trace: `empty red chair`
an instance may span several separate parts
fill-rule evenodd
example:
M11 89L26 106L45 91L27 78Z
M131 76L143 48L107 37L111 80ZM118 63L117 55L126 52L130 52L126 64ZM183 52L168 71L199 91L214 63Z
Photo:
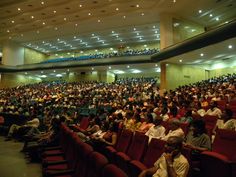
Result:
M128 175L122 170L116 166L112 164L109 164L105 166L102 172L102 177L128 177Z
M117 165L123 170L127 172L128 172L128 162L132 160L141 160L141 159L147 148L148 143L148 139L150 139L146 135L140 132L135 132L134 136L127 152L128 153L121 152L117 152L115 155L115 160Z
M148 148L142 161L134 160L130 161L129 166L129 170L132 177L137 177L141 172L142 171L148 168L154 167L153 166L157 159L161 156L164 151L164 148L166 141L165 141L158 139L152 138L151 142L149 143Z
M218 129L216 135L213 145L212 151L206 151L201 154L201 169L202 177L208 177L212 176L217 177L235 177L236 173L236 169L235 165L236 161L236 132L234 131L226 130L222 129Z
M93 152L89 155L86 169L86 177L101 177L102 175L101 173L104 166L108 164L108 161L106 157L100 153L98 152Z
M124 153L126 152L131 141L132 140L133 132L127 129L123 129L117 141L117 143L115 147L111 146L107 146L105 150L105 154L107 158L108 158L110 162L114 162L114 154L117 152L124 152Z

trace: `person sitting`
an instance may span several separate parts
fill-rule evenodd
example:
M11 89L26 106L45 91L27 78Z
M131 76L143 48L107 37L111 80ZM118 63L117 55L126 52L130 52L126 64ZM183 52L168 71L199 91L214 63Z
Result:
M222 121L218 121L217 123L218 128L230 130L236 131L236 119L233 118L233 113L231 109L226 109L223 111L222 118L223 120Z
M159 159L154 163L154 167L152 167L141 172L138 177L146 177L152 175L152 177L185 177L188 175L189 167L189 163L187 159L181 154L182 145L183 143L183 139L179 137L173 136L172 136L167 139L167 142L165 146L165 151Z
M192 122L193 118L192 117L192 110L188 110L185 114L184 117L181 117L180 120L181 123L188 123L188 124Z
M162 121L162 117L159 116L158 115L154 121L154 125L144 134L149 137L149 142L150 142L152 138L156 138L159 139L164 137L165 135L165 130L166 132L165 126L164 128L161 124L163 120Z
M205 114L205 115L218 116L216 117L220 118L222 114L222 112L218 107L218 105L216 101L211 101L210 104L210 110L209 108Z
M200 119L196 119L191 123L190 130L186 137L186 146L191 148L195 151L195 155L197 152L199 156L201 151L211 150L211 140L209 136L206 133L205 123L204 120Z
M146 120L143 122L142 122L140 126L137 130L138 131L144 133L146 133L153 125L154 127L153 120L153 116L150 112L148 115L147 113Z
M40 124L40 122L38 118L33 118L33 119L28 121L23 125L12 124L8 132L8 134L5 140L6 141L8 141L12 139L13 135L13 134L17 134L20 130L22 130L20 131L25 133L21 133L23 137L23 134L26 134L28 130L29 131L32 127L34 128L38 128Z
M168 122L169 126L169 130L170 129L167 135L162 138L163 140L167 141L168 138L172 136L177 136L181 138L184 138L185 135L183 131L180 127L181 122L177 119L170 119Z

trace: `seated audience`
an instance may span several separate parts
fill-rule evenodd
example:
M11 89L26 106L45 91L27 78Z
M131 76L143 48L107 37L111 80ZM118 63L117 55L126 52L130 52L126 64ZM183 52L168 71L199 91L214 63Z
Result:
M223 120L222 121L218 121L217 124L218 128L230 130L236 131L236 119L233 118L233 114L232 110L228 109L226 109L223 111L222 118Z
M165 135L162 139L166 141L167 141L168 138L172 136L178 136L176 137L184 138L184 136L185 136L183 131L180 127L181 122L177 119L170 119L168 122L169 126L169 130L170 129L167 135Z
M154 118L154 125L144 134L149 137L149 142L150 142L152 138L156 138L159 139L164 137L165 135L165 127L164 127L161 125L162 119L160 116L157 116L155 120Z
M181 153L182 144L183 140L179 137L172 136L167 139L167 142L165 146L165 151L161 157L155 162L154 167L148 169L141 172L138 177L146 177L150 176L157 177L187 177L189 169L189 164L187 160Z
M218 105L216 101L211 101L210 104L210 110L209 108L205 114L205 115L218 116L216 117L220 118L222 114L222 112L218 107Z

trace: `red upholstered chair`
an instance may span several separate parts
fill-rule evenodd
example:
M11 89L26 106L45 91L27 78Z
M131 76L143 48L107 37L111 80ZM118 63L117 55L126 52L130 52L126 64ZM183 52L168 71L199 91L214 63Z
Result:
M117 143L115 147L111 146L107 146L105 149L105 154L107 158L108 158L110 162L114 162L114 154L117 152L124 152L124 153L126 152L131 141L133 136L133 132L129 130L125 129L123 129L117 141Z
M63 164L56 165L52 168L44 171L44 175L45 177L54 176L60 177L66 175L68 176L69 175L73 177L85 177L87 169L87 165L89 165L86 163L89 156L93 151L93 148L89 145L85 143L79 143L77 148L76 155L75 153L73 159L69 159L71 160L67 162L67 168L63 168L66 166L62 166Z
M146 151L148 143L148 139L150 139L146 135L140 132L135 132L134 136L132 140L131 144L128 149L127 153L121 152L117 152L115 155L115 161L118 166L119 167L123 170L127 172L128 172L128 165L129 161L134 160L141 160L141 159Z
M128 177L128 175L122 170L116 166L112 164L109 164L105 166L102 172L102 177Z
M73 129L76 131L82 131L86 130L89 125L89 118L87 117L83 117L81 121L79 126L75 125L74 127L73 125Z
M206 115L205 114L203 118L205 122L208 135L211 137L213 133L214 128L215 129L218 117L216 116Z
M236 132L222 129L218 129L216 135L213 145L212 152L208 151L203 152L201 155L201 167L202 177L207 177L211 176L218 177L235 177L236 173L236 143Z
M221 101L217 101L217 106L218 104L219 109L221 109L221 111L225 110L226 106L226 102L227 104L226 100L219 100Z
M166 141L165 141L158 139L153 138L150 143L149 142L148 148L142 161L134 160L130 161L129 166L129 170L132 177L137 177L141 172L142 171L148 168L154 167L153 166L157 159L161 156L164 151L164 148Z
M98 152L93 152L89 155L88 159L86 171L86 177L101 177L102 175L101 173L104 166L108 164L108 161L106 157Z

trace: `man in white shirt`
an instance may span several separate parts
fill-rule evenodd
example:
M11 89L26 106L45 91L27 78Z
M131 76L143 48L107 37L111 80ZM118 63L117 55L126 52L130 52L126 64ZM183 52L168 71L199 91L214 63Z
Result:
M216 101L211 101L210 105L210 109L208 109L206 113L205 114L205 115L218 116L218 118L220 118L222 114L222 111L216 106L218 106Z
M169 137L165 146L165 151L159 159L154 163L154 167L145 170L140 173L138 177L146 177L152 175L152 177L186 177L188 174L189 168L189 164L187 160L181 153L181 151L183 139L179 137L171 136L173 137Z
M174 119L170 119L168 123L169 123L169 127L170 129L168 133L165 137L161 138L166 141L167 141L169 137L174 136L181 137L179 138L184 138L185 135L183 131L180 127L181 122L177 119L173 118Z
M149 137L149 142L150 142L152 138L156 138L159 139L164 137L165 135L165 131L166 129L161 125L162 119L160 116L157 116L154 120L154 125L144 134Z

